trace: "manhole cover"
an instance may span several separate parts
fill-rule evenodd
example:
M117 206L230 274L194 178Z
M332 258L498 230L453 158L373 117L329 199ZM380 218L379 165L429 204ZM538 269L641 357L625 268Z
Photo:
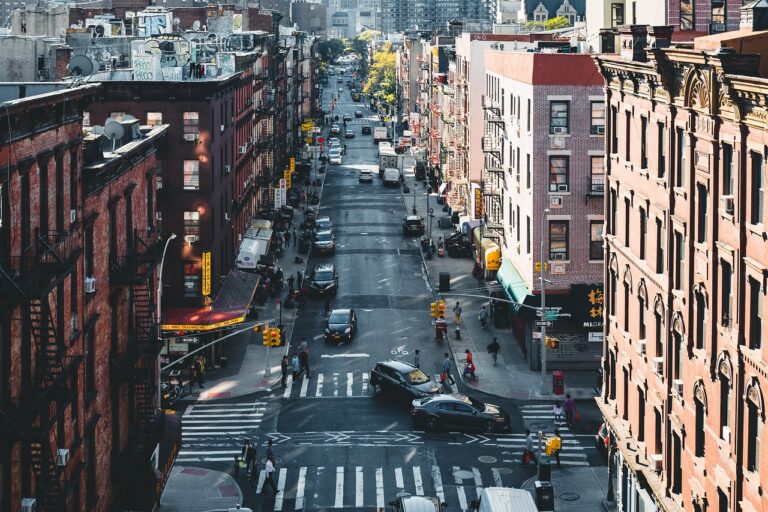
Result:
M576 501L580 499L580 494L571 492L567 492L560 495L559 496L560 500L571 502Z
M497 462L497 458L490 456L481 456L477 458L479 461L484 463L491 464Z
M507 468L503 467L501 468L496 468L496 472L500 474L512 474L513 472L514 471L510 468Z
M474 474L470 471L462 470L458 470L453 472L454 477L461 480L474 478Z

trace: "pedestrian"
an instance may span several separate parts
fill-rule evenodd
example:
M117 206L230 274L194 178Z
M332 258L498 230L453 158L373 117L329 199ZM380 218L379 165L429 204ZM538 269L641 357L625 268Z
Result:
M250 474L252 471L256 472L256 466L255 462L256 458L256 449L252 445L251 441L248 438L244 443L244 444L241 450L241 455L242 459L245 463L246 475Z
M414 354L414 365L416 368L420 368L420 351L419 349L415 349Z
M489 316L489 312L485 305L483 305L479 313L479 317L480 323L482 328L485 329L487 325L487 321Z
M497 341L496 337L494 337L492 342L487 346L487 349L490 354L492 358L494 368L497 365L497 361L498 355L500 351L500 346Z
M563 415L563 410L560 403L555 403L554 407L553 408L554 424L558 424L562 421Z
M473 364L473 356L472 352L468 349L465 350L466 362L468 364Z
M306 372L306 378L309 379L310 377L310 371L308 357L308 349L301 352L299 356L300 365L301 369L300 368L300 373Z
M205 383L204 374L205 376L206 366L206 361L205 356L202 354L197 357L197 359L200 369L201 379L202 383Z
M282 388L287 388L287 377L288 373L289 361L287 355L284 355L281 361L281 382Z
M267 459L274 460L273 444L273 440L272 439L268 439L267 444L267 451L266 455Z
M291 234L289 230L286 230L284 236L285 242L285 246L286 248L290 246L290 240Z
M202 370L199 361L195 361L194 366L194 376L193 381L198 383L199 388L204 388L203 383L203 379ZM190 388L192 388L192 383L190 383Z
M552 453L554 456L558 467L561 467L560 455L562 444L562 442L559 429L554 429L554 435L550 439L549 443L551 443L552 449Z
M567 393L563 408L565 412L566 424L568 428L572 428L575 410L575 403L570 394Z
M453 308L454 320L456 325L459 325L461 320L462 309L459 302L457 300L455 307Z
M287 280L288 284L288 291L289 295L292 295L294 290L294 283L295 279L293 275L291 274Z
M298 352L294 352L293 356L291 360L292 371L292 375L293 381L297 381L296 380L300 371L300 367L299 356Z
M450 384L455 385L455 381L451 374L451 368L449 354L444 352L444 359L442 365L442 369L441 382L445 383L450 381Z
M304 352L308 351L308 342L306 338L307 337L302 336L300 344L300 352Z
M523 465L528 465L531 461L536 462L537 458L534 449L535 436L526 427L525 431L526 439L526 443L522 458Z
M274 481L273 476L275 471L274 462L272 458L267 458L264 470L266 476L264 482L262 489L261 494L265 493L267 483L271 486L273 491L277 495L277 487Z
M297 289L301 289L302 287L302 274L300 270L297 270L296 275L296 285Z

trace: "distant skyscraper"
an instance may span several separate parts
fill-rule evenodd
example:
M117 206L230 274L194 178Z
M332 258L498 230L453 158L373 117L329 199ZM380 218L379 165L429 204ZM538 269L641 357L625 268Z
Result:
M490 21L484 0L381 0L381 24L383 32L400 32L411 28L428 29L445 27L449 21L456 19L466 22L479 21Z

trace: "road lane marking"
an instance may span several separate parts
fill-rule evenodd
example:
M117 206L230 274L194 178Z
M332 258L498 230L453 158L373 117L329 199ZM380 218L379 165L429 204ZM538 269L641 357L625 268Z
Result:
M336 472L336 484L335 501L334 508L343 508L343 498L344 476L344 467L338 466Z
M363 373L362 376L363 381L362 388L362 392L365 396L368 392L368 382L369 376L367 373Z
M445 498L441 476L440 470L438 466L432 466L431 472L434 485L436 493L441 503L445 502Z
M317 398L322 396L323 384L324 376L322 373L317 375L317 383L316 394Z
M364 483L363 474L363 468L357 465L356 470L356 492L355 507L359 508L363 507Z
M376 502L378 508L383 510L385 505L384 496L383 469L382 468L376 468L376 493L377 497Z
M404 489L404 484L402 468L399 467L395 469L396 487L399 489Z
M477 494L479 495L482 491L483 487L482 480L480 472L478 468L473 467L472 470L473 475L475 483L475 487L477 488Z
M283 398L289 398L292 390L293 383L293 379L292 377L289 381L287 378L287 386L284 391L283 396Z
M302 381L302 383L300 391L300 397L306 397L308 389L309 379L305 376Z
M338 383L339 375L338 373L334 373L333 375L334 397L338 397Z
M421 470L419 466L414 466L413 469L414 479L415 485L416 495L420 496L424 495L423 483L422 482Z
M462 480L459 476L460 467L456 466L453 466L454 479L456 484L456 489L459 501L460 509L463 510L468 510L466 494L464 488L462 484Z
M346 395L349 397L353 396L353 373L349 372L347 374L347 388Z
M492 468L492 472L494 481L494 485L497 487L503 487L501 475L498 469L499 468Z
M295 509L300 510L304 508L304 499L305 485L307 469L306 467L301 467L300 469L297 486L297 490L295 502Z
M277 488L277 493L275 498L275 502L274 511L282 511L285 484L287 469L282 467L279 471L278 481Z
M260 494L262 492L263 488L266 478L266 472L262 470L262 471L259 472L258 484L257 485L256 494Z
M366 353L346 353L344 354L322 354L320 358L366 358L371 356Z

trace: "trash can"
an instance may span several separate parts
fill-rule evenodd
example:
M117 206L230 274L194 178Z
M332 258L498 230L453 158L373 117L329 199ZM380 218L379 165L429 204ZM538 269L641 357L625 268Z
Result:
M535 483L536 505L539 512L552 512L555 510L554 505L554 492L551 483L547 481L536 481Z
M439 272L439 292L446 292L450 290L450 273L446 272Z
M551 481L551 473L552 463L551 459L547 456L542 455L539 465L538 477L539 481L550 483Z
M553 394L560 395L564 394L564 373L561 371L553 371L552 376L552 384Z

